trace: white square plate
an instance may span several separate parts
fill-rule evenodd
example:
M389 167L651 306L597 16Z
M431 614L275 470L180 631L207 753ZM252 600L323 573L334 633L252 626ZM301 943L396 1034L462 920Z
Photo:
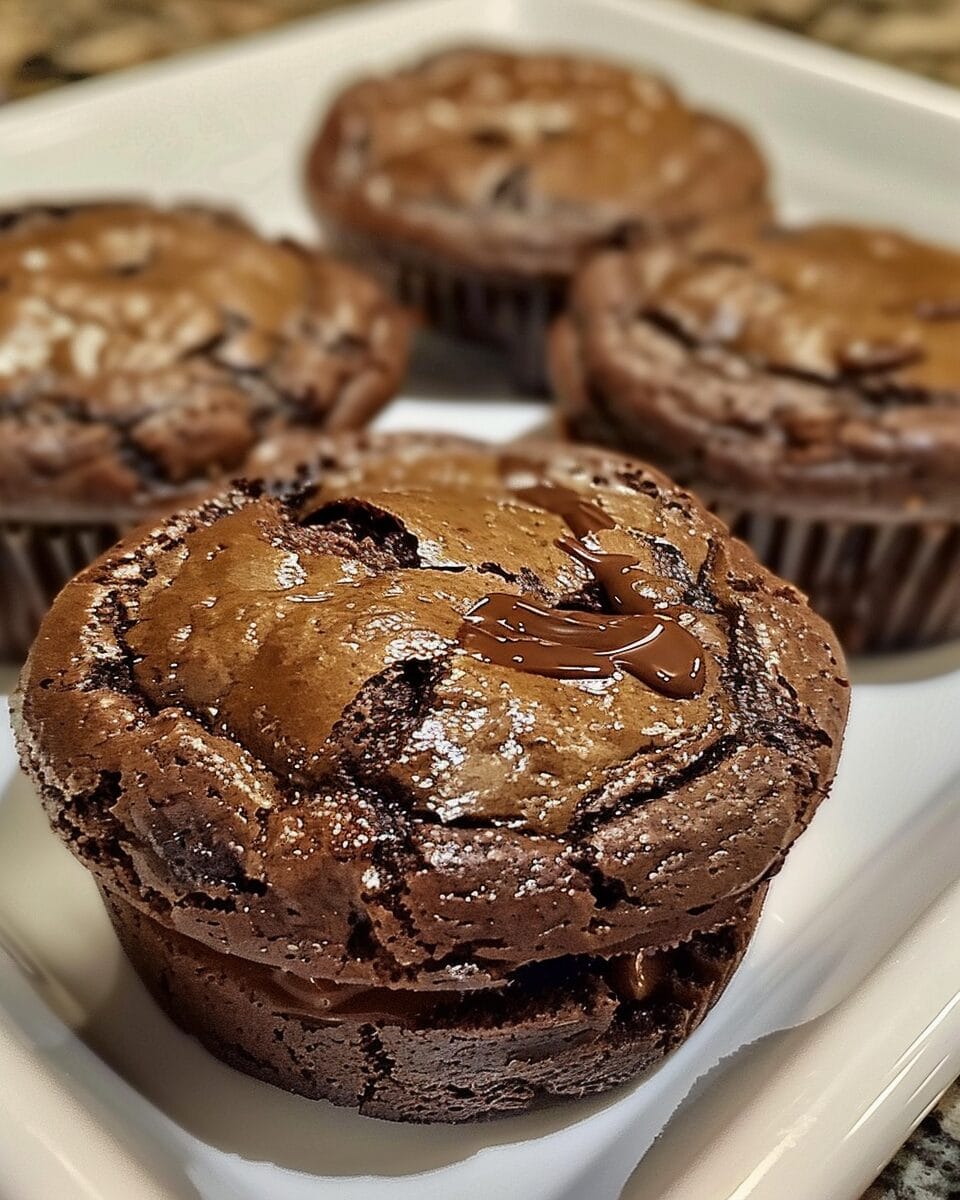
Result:
M10 740L0 740L0 778L9 780L0 808L0 1075L0 1193L4 1200L188 1200L385 1200L500 1197L510 1200L611 1200L694 1081L748 1041L819 1016L854 991L955 877L960 845L960 749L954 729L960 691L955 653L899 663L900 681L857 685L840 780L773 887L752 950L716 1010L669 1062L641 1083L597 1101L481 1127L416 1129L387 1125L276 1092L220 1066L158 1014L122 960L88 879L53 839L14 764ZM696 98L746 121L758 133L775 166L778 189L788 211L891 221L960 243L960 99L949 91L725 18L652 0L491 0L409 0L313 21L255 39L28 101L0 113L0 201L119 192L210 199L240 207L267 229L308 235L312 230L298 183L303 150L326 94L349 76L446 42L474 38L531 45L569 45L657 66ZM544 408L511 399L486 355L444 355L433 347L429 385L422 361L410 389L380 420L388 428L434 427L505 438L543 420ZM927 1030L925 1008L940 1004L944 980L921 970L945 928L942 914L912 940L915 1013L904 1008L903 1030ZM920 1098L953 1062L938 1037L959 1029L956 1006L940 1018L937 1035L913 1033L912 1069L926 1069L922 1086L910 1072L894 1072ZM753 1125L745 1155L774 1153ZM824 1193L805 1190L801 1172L791 1181L791 1200ZM759 1195L749 1180L730 1196ZM695 1200L714 1200L700 1182Z

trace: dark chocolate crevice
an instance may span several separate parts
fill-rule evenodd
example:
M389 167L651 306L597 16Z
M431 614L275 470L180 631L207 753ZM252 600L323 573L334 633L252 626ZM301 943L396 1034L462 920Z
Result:
M300 516L296 523L304 527L318 527L341 532L361 546L367 540L389 555L399 568L417 568L422 565L417 540L397 517L370 503L356 498L344 498L328 502Z
M390 666L380 673L366 680L351 703L347 706L331 736L341 747L358 779L368 782L382 780L384 770L401 752L409 735L429 709L436 684L446 667L438 660L408 659Z
M605 823L616 820L638 807L680 791L695 781L716 771L726 762L736 748L750 739L747 734L730 734L716 742L684 768L663 778L655 788L635 791L608 804L604 803L604 796L586 797L580 804L569 832L573 839L579 841L594 833Z
M379 1032L373 1024L361 1026L360 1033L360 1048L369 1066L370 1077L357 1098L357 1107L362 1111L375 1096L378 1085L390 1076L393 1066L393 1062L385 1050Z
M713 341L698 337L685 328L674 316L660 309L644 307L631 319L641 321L660 336L677 344L694 357L702 369L716 373L719 378L729 378L729 363L740 363L752 375L763 374L770 377L830 389L836 393L836 402L853 415L859 407L865 410L889 407L896 404L957 407L956 397L932 391L899 387L889 376L906 363L922 357L922 351L910 352L899 350L888 359L856 366L849 365L830 376L769 361L755 362L726 347L722 340ZM624 331L629 322L624 318Z
M161 918L170 911L171 903L163 894L142 882L135 866L133 857L126 847L129 831L109 813L111 805L119 796L120 780L115 773L101 772L98 791L68 796L60 789L48 784L42 785L42 797L48 810L57 812L55 824L64 840L78 858L98 877L108 874L122 880L128 895L138 898L154 916ZM92 833L89 815L95 811L98 828Z

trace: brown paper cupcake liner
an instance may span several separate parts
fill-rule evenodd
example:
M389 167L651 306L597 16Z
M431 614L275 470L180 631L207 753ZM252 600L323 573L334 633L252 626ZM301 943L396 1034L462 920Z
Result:
M487 275L467 268L457 269L417 247L376 239L327 223L327 241L329 248L378 278L402 304L420 311L430 326L451 337L496 344L507 355L510 371L516 385L525 392L543 394L549 389L546 368L546 337L550 323L562 306L566 289L565 280L505 275Z
M24 659L51 602L63 586L79 571L119 539L123 530L113 522L44 524L14 521L0 521L0 661L16 663Z
M937 520L855 520L769 513L705 496L706 502L740 539L747 542L765 565L806 592L813 607L832 624L847 651L854 653L900 650L960 637L960 522Z

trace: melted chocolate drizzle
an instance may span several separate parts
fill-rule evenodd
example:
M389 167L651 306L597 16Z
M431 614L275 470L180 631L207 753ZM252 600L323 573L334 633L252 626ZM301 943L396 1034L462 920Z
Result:
M656 602L638 590L640 586L659 583L632 556L592 550L579 539L595 531L613 528L615 523L603 509L571 489L546 483L515 489L519 498L562 517L576 536L559 538L558 546L589 569L603 589L611 606L618 610L615 615L543 608L532 599L505 593L493 593L483 598L466 616L459 637L464 648L493 663L556 678L602 678L624 669L653 689L672 698L690 698L700 693L704 684L704 662L701 644L678 620L685 610L674 604Z
M613 519L596 504L571 489L558 485L543 483L515 490L515 495L535 506L558 515L565 521L577 538L581 538L590 533L615 527Z
M524 597L495 592L483 598L466 616L460 635L463 646L495 664L556 678L608 678L618 669L626 670L651 688L673 698L689 698L702 689L702 650L692 635L670 617L658 614L611 615L570 610L549 610Z
M572 557L587 567L600 584L612 606L622 613L651 613L662 610L675 618L681 610L675 606L657 603L637 590L642 585L657 585L658 581L631 556L594 551L575 538L561 537L556 544Z

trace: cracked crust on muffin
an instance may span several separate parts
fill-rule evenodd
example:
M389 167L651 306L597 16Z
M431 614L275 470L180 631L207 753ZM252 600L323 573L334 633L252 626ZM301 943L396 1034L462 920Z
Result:
M643 453L719 503L757 502L765 512L874 517L958 517L960 499L960 253L883 229L823 224L792 228L753 228L739 233L599 255L585 266L573 283L567 312L555 325L551 339L551 372L565 421L573 436Z
M211 478L257 473L318 430L352 429L364 423L396 392L405 366L409 321L375 283L347 265L291 241L263 239L237 216L197 206L159 209L133 202L31 207L0 212L0 516L7 521L111 519L187 498L209 487Z
M743 895L774 873L830 785L839 752L849 693L836 640L797 592L768 573L689 495L640 463L611 454L528 443L507 455L460 440L407 435L333 442L316 487L292 495L236 490L132 538L96 562L62 593L38 638L23 676L19 741L25 767L39 784L53 824L102 885L163 923L214 947L310 977L422 987L483 987L524 964L572 953L605 955L678 941L730 919ZM486 592L534 594L547 606L601 610L604 602L589 572L554 545L564 521L516 495L525 473L581 493L604 508L616 525L593 535L603 550L631 552L684 601L705 656L705 687L695 699L669 699L625 673L600 682L557 680L496 667L465 651L457 637L464 613Z
M745 132L716 116L691 109L664 80L640 70L574 56L521 54L466 46L442 52L395 74L360 80L337 97L312 148L307 171L309 191L320 214L349 229L413 245L463 267L516 276L563 276L571 272L586 249L669 231L678 232L736 211L766 208L766 169L760 153Z

